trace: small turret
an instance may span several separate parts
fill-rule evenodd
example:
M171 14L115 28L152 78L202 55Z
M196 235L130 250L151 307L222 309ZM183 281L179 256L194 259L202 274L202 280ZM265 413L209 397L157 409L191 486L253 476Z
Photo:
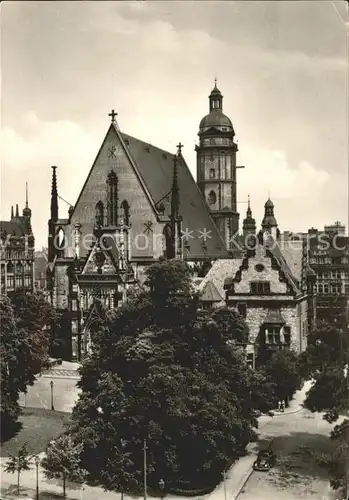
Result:
M256 222L254 218L252 217L252 213L250 205L250 198L248 195L248 206L245 219L243 221L243 234L244 238L247 238L249 234L255 235L256 233Z
M28 204L28 184L26 181L26 196L25 207L23 210L23 216L26 222L28 233L30 233L32 232L31 223L31 218L32 212Z
M280 233L278 229L278 225L276 219L274 215L274 205L272 201L271 202L270 197L269 197L265 204L265 214L262 223L262 229L264 233L266 232L271 235L274 239L278 239L277 238Z

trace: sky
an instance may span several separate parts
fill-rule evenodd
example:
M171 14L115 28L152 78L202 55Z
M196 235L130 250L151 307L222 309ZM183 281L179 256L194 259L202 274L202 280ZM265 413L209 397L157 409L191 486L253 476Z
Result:
M253 213L260 227L265 202L270 193L280 230L305 231L310 227L320 228L337 220L348 225L348 72L349 38L348 7L346 1L223 1L53 2L1 2L1 220L9 220L11 205L18 203L21 211L25 201L25 181L29 186L29 201L37 250L47 243L47 222L49 218L51 165L57 165L59 196L74 204L110 124L109 112L113 107L118 113L118 124L122 131L174 153L179 140L184 144L183 155L196 178L196 155L194 151L200 119L208 112L208 96L213 87L215 75L223 97L223 110L232 120L239 146L238 164L246 167L238 170L238 207L241 222L245 214L249 194ZM60 217L67 217L68 204L60 201Z

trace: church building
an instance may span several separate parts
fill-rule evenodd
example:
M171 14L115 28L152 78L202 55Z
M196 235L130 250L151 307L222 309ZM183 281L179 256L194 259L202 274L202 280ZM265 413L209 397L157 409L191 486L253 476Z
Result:
M180 142L175 153L163 150L124 133L119 128L114 110L110 113L111 123L97 155L74 206L70 206L66 218L58 213L58 185L57 166L52 167L51 210L49 222L48 263L47 279L51 303L59 310L68 312L71 320L70 340L71 352L65 356L80 359L87 348L90 336L89 330L97 301L107 308L117 307L124 301L129 287L143 282L145 268L161 258L180 258L186 260L201 274L213 261L230 258L233 254L231 238L238 230L238 216L236 202L236 160L237 146L232 122L223 112L223 97L216 84L209 97L209 113L200 121L197 151L197 184L185 161Z

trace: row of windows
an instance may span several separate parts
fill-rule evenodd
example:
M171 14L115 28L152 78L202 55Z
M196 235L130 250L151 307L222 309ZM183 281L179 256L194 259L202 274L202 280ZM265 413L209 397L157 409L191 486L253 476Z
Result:
M12 274L14 273L19 274L25 272L31 272L32 268L31 264L24 264L24 265L20 262L14 264L10 261L9 263L1 265L1 274L4 275L5 273L5 265L7 266L6 268L7 274Z
M204 140L204 144L209 145L228 145L230 144L230 140L226 138L209 138L211 139L206 139Z
M336 265L347 264L348 262L348 258L346 257L337 257L333 258L327 257L313 257L308 260L312 264L331 264Z
M342 293L343 288L341 284L332 285L319 283L317 286L317 292L321 294L329 294ZM344 292L345 294L349 294L349 284L345 284L344 288Z
M336 270L334 271L320 271L317 273L317 277L320 279L325 279L330 278L334 279L349 278L349 271L346 271Z
M6 283L7 288L12 289L10 288L14 288L16 285L16 288L24 286L26 287L31 286L32 281L32 277L30 276L31 275L23 277L19 276L13 277L15 276L7 276Z
M106 224L116 223L116 220L112 219L109 213L106 218L105 208L103 202L99 201L96 205L95 212L95 216L97 225L103 226ZM122 210L121 218L123 219L124 224L129 225L130 220L130 207L127 201L125 200L121 203L120 207Z
M6 250L6 259L9 260L19 260L27 258L30 256L29 252L25 251L18 251Z
M270 282L264 281L260 281L256 282L251 282L250 285L250 292L254 294L269 294L271 290L270 286Z

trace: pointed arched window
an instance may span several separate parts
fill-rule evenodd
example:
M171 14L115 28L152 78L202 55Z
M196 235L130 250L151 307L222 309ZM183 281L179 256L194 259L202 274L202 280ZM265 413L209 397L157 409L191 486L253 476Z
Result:
M96 223L98 226L103 226L104 224L104 205L100 200L96 205L95 209L95 213Z
M165 243L166 250L165 255L166 259L173 259L175 256L175 248L173 234L171 226L168 222L164 227L163 234L163 243Z
M127 201L125 200L121 203L122 215L124 224L128 226L130 222L130 207Z
M209 177L210 179L214 179L216 175L215 174L215 169L213 168L211 168L209 172Z
M209 205L213 205L216 204L217 198L216 193L212 190L211 190L208 196L208 201Z
M116 175L114 171L111 171L108 175L107 180L108 192L107 203L108 221L108 225L115 226L117 225L117 214L118 210L117 195L117 190L118 180Z
M65 240L65 234L63 229L61 228L60 227L58 231L56 234L56 239L55 243L57 246L57 256L60 257L64 257L64 252L66 243Z

